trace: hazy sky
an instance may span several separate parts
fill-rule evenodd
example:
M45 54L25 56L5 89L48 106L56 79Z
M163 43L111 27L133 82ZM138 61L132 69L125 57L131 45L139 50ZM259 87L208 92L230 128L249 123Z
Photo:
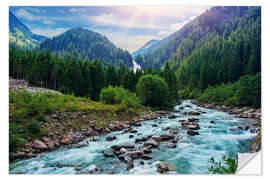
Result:
M32 32L49 37L55 36L73 27L83 27L103 34L116 45L131 52L135 51L151 39L161 39L178 30L189 21L211 7L207 6L100 6L96 7L92 6L88 7L87 6L79 7L68 6L60 7L50 6L44 7L40 6L30 7L14 6L16 7L10 7L10 11L14 13L18 18L22 22L30 28Z

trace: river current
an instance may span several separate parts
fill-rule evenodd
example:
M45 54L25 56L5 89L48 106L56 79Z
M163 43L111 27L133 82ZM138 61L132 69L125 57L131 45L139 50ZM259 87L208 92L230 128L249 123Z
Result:
M252 133L247 130L238 128L238 126L246 126L251 122L247 119L235 118L227 113L211 109L207 109L199 107L189 101L186 101L174 107L178 112L172 113L177 117L171 118L162 118L141 122L142 127L133 127L137 132L134 138L128 138L133 133L124 133L120 130L100 137L98 142L91 141L91 138L85 139L88 145L80 148L76 147L59 149L54 151L45 153L35 158L20 161L10 164L9 171L12 174L20 173L31 174L71 174L93 172L96 174L105 174L109 173L120 174L158 174L157 165L160 161L165 161L176 167L177 171L171 171L172 174L209 174L208 168L211 166L209 160L212 156L216 160L220 160L225 153L237 157L237 152L248 152L251 144L251 139L255 137L257 133ZM170 148L166 147L167 142L161 142L159 148L153 149L151 155L153 160L144 160L144 164L140 163L141 159L134 160L134 168L127 170L127 165L116 157L105 157L102 152L114 145L135 144L135 138L140 138L152 135L160 135L170 131L167 129L176 130L179 137L176 148ZM193 136L188 135L186 129L182 129L179 120L184 120L191 117L199 118L200 129L196 131L200 134ZM197 116L187 115L188 111L200 111L204 112ZM116 136L116 140L112 141L106 141L106 136ZM57 166L61 163L61 167Z

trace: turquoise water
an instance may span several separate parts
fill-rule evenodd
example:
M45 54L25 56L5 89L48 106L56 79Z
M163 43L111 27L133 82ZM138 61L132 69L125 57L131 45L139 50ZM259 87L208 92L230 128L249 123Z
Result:
M173 113L179 117L171 119L165 118L152 120L143 122L141 127L132 127L138 131L134 138L129 138L130 133L123 133L119 131L102 136L98 142L94 142L89 139L84 140L89 143L86 147L76 148L69 148L61 149L43 154L38 157L26 160L22 160L11 164L9 170L11 174L15 173L38 174L66 174L85 173L88 171L94 171L95 174L105 174L109 173L122 174L157 174L157 164L164 160L177 167L177 172L173 171L169 173L182 174L209 174L208 169L211 164L207 161L212 157L219 161L224 154L237 156L237 152L248 152L251 139L256 136L256 133L251 133L245 130L241 130L236 127L247 125L251 122L246 119L235 118L227 113L198 107L189 101L185 101L180 105L175 106L175 110L184 107L181 112ZM134 160L135 167L129 170L126 169L127 165L116 157L104 157L102 151L109 148L113 145L130 144L134 144L135 138L144 137L151 135L160 135L166 132L167 126L178 131L179 140L177 144L177 148L165 148L166 142L161 142L159 148L153 150L152 154L153 160L146 160L144 165L140 164L141 159ZM198 131L201 135L193 136L187 135L186 130L181 128L181 123L178 121L196 116L184 115L183 112L195 111L193 110L199 110L207 112L195 117L199 119L200 128ZM117 139L113 141L106 141L106 136L116 135ZM63 167L57 166L57 162L63 164ZM216 124L211 124L210 121L215 121ZM153 124L157 124L157 127L152 127ZM99 169L97 172L93 169ZM190 107L185 106L190 104Z

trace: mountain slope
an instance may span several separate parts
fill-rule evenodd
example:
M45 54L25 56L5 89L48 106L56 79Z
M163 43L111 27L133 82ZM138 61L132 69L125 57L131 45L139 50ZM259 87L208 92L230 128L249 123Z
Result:
M211 39L217 34L221 35L224 33L228 33L237 27L233 24L234 20L240 18L248 12L248 7L231 7L214 7L208 10L199 16L165 39L167 39L167 42L163 44L153 52L145 54L142 66L143 68L148 67L152 67L157 68L162 66L168 59L178 57L176 58L182 59L187 56L191 54L195 47L199 46L203 43Z
M40 44L40 42L47 38L46 37L32 33L30 29L18 20L18 18L11 12L9 12L9 42L10 46L16 46L29 48L33 48Z
M53 53L63 54L61 55L69 54L73 55L78 58L94 60L95 59L100 60L105 66L111 63L117 65L124 64L129 67L132 67L132 57L128 52L118 48L104 36L100 34L87 29L79 28L74 28L69 30L58 36L46 40L40 44L40 50L48 50Z
M155 43L156 45L160 41L158 40L153 39L149 41L144 45L140 48L134 52L132 53L132 57L134 57L139 54L143 55L143 54L147 53L151 53L152 51L158 47L160 46L155 46Z

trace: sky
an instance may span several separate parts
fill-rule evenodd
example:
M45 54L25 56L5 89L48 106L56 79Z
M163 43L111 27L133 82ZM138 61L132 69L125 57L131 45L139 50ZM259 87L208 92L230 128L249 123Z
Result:
M145 43L153 39L159 40L164 38L183 27L187 23L211 7L207 6L56 6L35 6L31 7L19 6L11 6L10 11L34 33L50 37L56 36L71 28L80 27L92 30L100 33L104 35L116 45L121 48L127 50L131 53L142 47Z

